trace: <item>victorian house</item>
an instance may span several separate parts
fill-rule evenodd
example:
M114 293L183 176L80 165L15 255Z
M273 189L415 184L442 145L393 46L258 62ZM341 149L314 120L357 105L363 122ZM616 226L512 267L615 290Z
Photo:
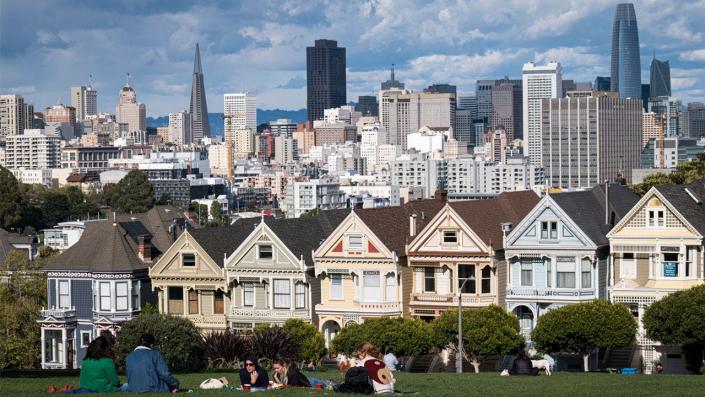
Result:
M313 252L340 224L350 211L345 209L324 211L315 216L290 219L274 219L264 218L250 228L234 250L224 258L225 279L230 295L230 306L227 312L227 319L230 326L236 329L251 329L260 324L271 325L282 325L287 319L295 318L310 322L315 322L313 309L321 298L320 284L314 277Z
M612 226L622 219L639 198L623 185L614 184L607 186L599 185L590 190L545 195L522 221L514 226L505 241L505 256L508 262L508 277L506 289L506 308L519 318L522 332L528 337L538 317L548 310L568 304L588 301L599 298L606 298L609 255L609 242L606 236Z
M445 310L458 307L458 298L464 308L477 308L495 304L504 305L507 277L503 249L503 238L513 225L518 224L539 201L538 195L532 191L502 193L494 199L484 200L449 202L423 227L414 226L418 218L411 217L409 235L414 239L405 246L412 287L410 293L409 311L412 316L429 320L438 316Z
M702 284L705 279L705 272L703 268L703 237L705 233L705 189L702 182L683 185L669 185L655 186L646 193L627 214L607 235L610 244L611 258L608 293L611 300L628 306L638 321L637 345L631 362L649 374L655 362L660 361L669 372L675 372L684 368L681 347L661 346L645 337L642 321L646 308L655 301L671 293Z
M87 222L85 231L78 242L53 260L43 270L47 272L48 282L48 308L42 310L40 320L42 355L42 368L80 368L86 349L91 340L105 330L115 333L119 330L121 324L139 313L145 305L155 303L147 270L171 244L187 223L173 207L158 206L143 214L121 215L113 219Z
M411 227L422 227L442 208L445 195L437 193L437 199L412 201L402 206L350 211L347 216L314 253L315 273L321 284L321 301L315 308L318 325L325 338L327 347L341 328L352 323L360 323L370 318L408 315L408 293L411 287L411 280L406 268L406 257L404 247L411 235ZM410 224L410 219L417 219L414 224Z

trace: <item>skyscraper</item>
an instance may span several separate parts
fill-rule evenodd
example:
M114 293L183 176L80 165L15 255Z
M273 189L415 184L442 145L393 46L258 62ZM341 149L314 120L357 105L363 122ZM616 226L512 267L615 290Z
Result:
M404 83L401 82L395 79L394 66L394 64L392 64L390 75L390 79L386 81L381 83L381 89L382 91L393 90L402 90L405 88Z
M377 97L373 96L359 96L357 105L355 106L355 110L359 112L364 116L378 116L379 112L379 103L378 105Z
M234 135L238 129L247 128L255 132L257 128L256 105L256 96L246 92L243 93L236 93L224 94L224 114L227 116L232 116L232 118L224 120L225 136L228 136L228 133Z
M517 138L520 138L523 131L522 122L523 124L522 107L522 89L519 81L514 82L509 81L493 86L491 92L491 100L492 105L490 117L490 128L496 128L501 125L509 142Z
M144 104L137 102L135 90L127 83L121 90L119 94L119 103L116 107L116 121L119 123L124 123L128 124L128 132L139 131L146 131L146 108Z
M662 61L655 58L652 59L650 70L650 98L653 98L663 96L671 96L671 82L669 61Z
M689 136L694 138L698 138L705 135L705 105L701 102L692 102L687 105L688 132Z
M206 96L204 82L204 78L201 63L200 52L198 42L195 49L194 68L192 78L192 88L190 106L191 120L192 124L191 133L193 141L198 141L205 137L210 137L211 135L209 123Z
M71 86L71 106L76 109L76 120L79 122L83 122L87 116L96 115L98 114L97 107L97 91L92 88L89 84L88 86Z
M314 47L307 47L307 119L311 121L323 119L325 109L335 108L346 105L346 48L337 46L337 40L316 40Z
M194 140L192 136L192 114L191 113L184 111L173 113L169 113L169 141L178 145L187 145L193 142Z
M597 76L593 85L594 90L597 91L611 91L611 86L610 77L608 76Z
M22 134L25 126L24 115L24 101L22 96L12 94L10 95L0 95L0 137L4 137Z
M531 164L538 165L542 165L541 120L541 100L548 98L559 98L562 94L562 69L560 63L554 62L550 62L546 65L537 65L533 62L524 64L522 71L523 89L522 93L523 97L523 137L524 155L531 157Z
M617 4L613 25L611 60L611 91L619 92L621 97L636 98L641 98L641 72L639 40L637 22L633 4L629 3Z

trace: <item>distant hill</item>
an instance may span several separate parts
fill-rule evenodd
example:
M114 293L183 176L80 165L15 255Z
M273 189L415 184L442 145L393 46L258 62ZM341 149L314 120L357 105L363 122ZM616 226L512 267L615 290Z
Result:
M271 109L257 109L257 119L259 124L272 121L279 119L290 119L296 123L303 123L306 119L306 109L293 110ZM209 124L213 135L222 136L224 132L224 124L221 118L223 113L209 113ZM146 121L148 127L163 127L168 125L168 115L155 118L149 116Z

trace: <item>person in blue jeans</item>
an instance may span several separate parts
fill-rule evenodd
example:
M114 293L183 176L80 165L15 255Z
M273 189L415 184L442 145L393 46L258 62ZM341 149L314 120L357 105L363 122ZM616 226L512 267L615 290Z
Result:
M125 364L128 381L127 391L140 393L147 392L164 392L169 393L179 389L179 381L171 374L167 365L162 356L157 350L153 350L155 343L155 339L153 335L146 333L141 336L138 347L127 356Z

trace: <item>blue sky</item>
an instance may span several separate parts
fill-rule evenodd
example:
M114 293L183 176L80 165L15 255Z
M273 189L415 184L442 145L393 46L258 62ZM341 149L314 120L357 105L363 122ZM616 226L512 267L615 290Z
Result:
M413 89L420 89L433 82L455 83L461 92L474 92L475 80L483 78L519 77L524 61L561 61L565 78L591 82L596 75L608 75L611 27L616 0L463 0L279 1L171 1L137 0L85 1L1 0L0 5L0 93L17 92L40 108L56 103L59 98L68 102L70 85L84 83L92 73L94 86L99 92L99 110L114 112L118 90L124 84L126 72L131 72L138 99L146 104L148 115L157 116L188 107L195 43L200 42L210 112L222 111L222 93L247 90L257 94L259 108L305 108L305 48L318 38L334 39L347 49L348 100L375 93L380 82L388 78L390 64L397 64L397 77ZM705 100L705 0L635 0L642 51L643 82L648 79L648 66L654 49L658 58L671 60L673 93L685 101Z

